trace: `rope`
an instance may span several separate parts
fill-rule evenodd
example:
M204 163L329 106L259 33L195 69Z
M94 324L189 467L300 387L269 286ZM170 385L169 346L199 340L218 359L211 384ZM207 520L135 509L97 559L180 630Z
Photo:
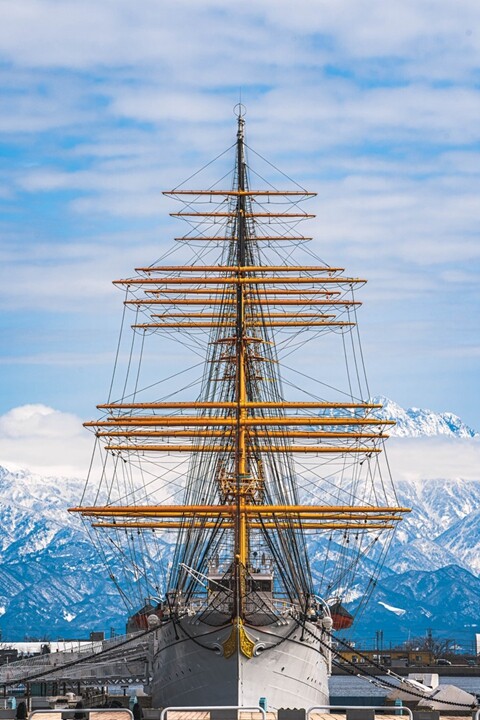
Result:
M379 681L377 677L372 673L352 662L342 657L342 668L344 663L355 669L355 673L350 673L359 677L363 674L374 679L376 683L380 682L385 686L392 689L399 690L398 686L386 680ZM423 699L432 700L433 702L465 708L472 710L478 707L477 703L469 704L437 699L431 697L415 691L409 687L408 694ZM341 657L340 653L332 650L331 643L327 643L310 630L305 623L294 618L299 627L316 639L320 644L331 652L336 652L337 657ZM390 669L382 666L361 653L356 651L359 656L367 661L387 675L392 675ZM352 649L346 643L338 638L334 638L334 636L326 630L323 632L332 640L341 644L349 649ZM400 682L404 682L400 677Z

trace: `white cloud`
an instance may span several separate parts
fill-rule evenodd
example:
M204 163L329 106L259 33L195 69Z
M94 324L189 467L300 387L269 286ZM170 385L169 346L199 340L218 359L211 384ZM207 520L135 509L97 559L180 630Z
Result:
M462 401L446 374L466 371L459 358L470 358L472 377L478 352L466 336L477 332L472 319L478 316L478 227L480 103L476 82L480 58L478 0L406 0L392 4L381 0L268 0L231 5L221 0L145 0L134 6L130 0L63 0L24 0L20 3L0 3L0 52L5 108L0 117L0 130L13 147L6 171L0 175L0 194L6 201L2 225L0 302L7 311L34 313L46 309L45 322L26 353L21 338L31 319L26 315L8 325L5 347L22 362L70 363L69 348L55 356L48 340L49 313L67 315L73 337L81 315L84 324L112 326L111 313L121 302L109 281L157 258L176 233L161 215L171 208L159 191L180 181L234 141L235 131L232 109L241 88L248 110L247 138L253 147L320 195L309 207L320 215L313 225L314 248L326 260L372 280L361 299L370 299L377 314L390 313L395 303L407 303L394 343L399 382L405 364L420 378L426 357L449 405ZM371 351L375 358L383 356L384 332ZM450 350L460 367L441 365ZM418 404L422 404L423 382L417 379Z
M93 445L93 435L83 428L80 419L72 414L59 411L41 404L32 404L14 408L0 417L0 463L12 469L21 469L26 468L41 475L76 477L86 477Z
M438 437L402 438L390 438L387 445L387 451L394 478L415 481L442 479L449 480L480 480L480 437L460 439L455 438Z
M147 264L156 258L162 246L154 243L154 239L145 235L141 256L131 240L131 234L119 233L112 235L97 235L97 244L93 244L91 239L79 240L65 245L35 243L30 237L22 244L7 246L1 255L4 274L0 291L0 305L9 310L34 310L46 309L55 312L91 315L92 326L100 321L100 306L105 320L108 310L118 311L115 317L116 327L119 323L123 298L122 292L112 286L112 280L131 275L134 267L143 261ZM76 320L72 317L72 323L76 325Z
M127 0L107 0L101 3L86 0L80 4L70 0L60 3L50 0L25 0L4 8L1 26L0 41L5 55L24 65L68 66L82 68L112 64L130 68L141 63L151 67L157 64L162 72L167 64L174 72L180 68L183 72L199 57L213 56L216 50L227 58L234 39L237 53L231 52L232 61L237 59L239 49L245 46L247 59L256 64L271 53L281 61L293 62L287 51L294 37L302 50L301 36L317 34L320 39L333 38L334 42L323 42L332 54L337 51L347 58L366 59L382 56L418 58L417 74L433 59L442 55L453 61L442 66L443 73L459 72L478 58L479 48L475 31L480 19L478 4L472 0L463 0L460 6L453 0L436 3L429 0L406 0L401 3L386 3L381 0L320 0L316 3L300 0L293 5L290 0L267 0L260 4L251 0L226 8L223 0L198 3L192 0L158 3L153 0L145 0L135 9ZM318 48L304 43L304 52L314 61ZM448 50L454 46L457 52L449 54Z
M73 414L59 411L41 404L32 404L14 408L0 417L0 463L13 468L25 468L42 475L84 477L88 469L94 442L93 435L82 427L82 421ZM414 438L390 438L387 444L387 452L394 479L418 482L437 479L450 480L480 480L480 437L460 439L437 436Z

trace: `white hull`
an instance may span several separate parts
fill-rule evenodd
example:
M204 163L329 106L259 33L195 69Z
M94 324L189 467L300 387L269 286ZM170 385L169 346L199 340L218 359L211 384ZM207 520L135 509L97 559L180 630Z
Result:
M328 662L320 643L307 633L301 640L302 631L291 618L280 625L272 625L247 629L248 636L255 642L254 656L248 658L238 649L228 658L223 655L223 644L232 633L232 626L216 628L193 619L182 621L183 627L174 628L172 623L158 629L154 634L151 693L154 707L181 706L195 707L223 705L258 706L260 698L266 698L269 708L306 708L310 706L328 704ZM312 627L317 635L320 629Z

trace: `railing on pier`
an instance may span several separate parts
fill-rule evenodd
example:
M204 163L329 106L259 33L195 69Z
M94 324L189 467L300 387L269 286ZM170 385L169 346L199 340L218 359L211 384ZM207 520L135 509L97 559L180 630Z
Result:
M390 705L388 706L362 706L334 705L319 705L317 706L312 706L306 710L306 720L310 720L312 713L316 711L328 711L329 713L333 710L360 710L389 711L390 715L394 714L396 715L403 711L409 715L409 720L413 720L413 713L411 709L403 705L395 706ZM480 720L478 717L474 720Z
M262 720L267 720L266 710L260 706L251 706L232 705L228 706L211 706L189 707L168 707L163 709L160 716L160 720L167 720L167 712L205 712L230 710L234 710L240 712L244 711L247 712L260 712L262 715Z
M53 714L59 714L60 712L62 719L66 714L73 719L75 715L84 714L90 716L90 713L114 713L122 713L127 714L129 720L133 720L133 714L131 710L127 708L123 708L73 708L43 709L38 709L32 710L29 714L29 720L36 715Z

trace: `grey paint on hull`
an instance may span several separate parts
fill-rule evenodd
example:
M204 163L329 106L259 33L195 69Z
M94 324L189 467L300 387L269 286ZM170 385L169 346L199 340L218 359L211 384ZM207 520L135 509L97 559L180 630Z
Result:
M223 644L230 634L232 627L213 628L193 618L189 620L182 619L182 624L175 629L172 623L158 629L153 635L153 651L151 692L154 707L181 706L258 705L260 698L265 697L270 708L289 707L305 707L328 704L328 663L321 644L307 633L301 639L301 631L292 619L266 627L247 628L248 635L255 643L255 655L248 659L238 650L229 658L223 657ZM316 635L321 632L318 628L314 628Z

